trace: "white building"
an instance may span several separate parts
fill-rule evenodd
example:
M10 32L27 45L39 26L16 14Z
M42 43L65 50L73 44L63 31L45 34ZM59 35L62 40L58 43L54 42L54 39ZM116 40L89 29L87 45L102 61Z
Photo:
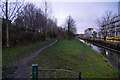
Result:
M87 29L86 29L84 33L85 35L85 37L93 37L93 28L89 28Z

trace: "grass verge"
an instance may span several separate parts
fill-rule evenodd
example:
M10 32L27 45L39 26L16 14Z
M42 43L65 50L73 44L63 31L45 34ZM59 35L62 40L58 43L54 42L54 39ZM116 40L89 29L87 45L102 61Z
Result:
M57 43L50 47L45 50L39 54L39 56L34 59L33 64L38 64L39 68L45 68L60 69L71 70L77 73L82 72L82 76L84 76L86 78L119 78L119 76L118 72L114 69L112 67L109 62L106 62L104 57L100 54L99 54L91 48L86 45L78 40L67 40L59 39ZM39 77L42 78L47 78L45 77L52 78L77 78L79 77L75 75L70 73L57 71L39 71Z
M34 43L30 43L30 44L18 47L10 48L3 49L2 54L2 65L3 75L6 75L12 73L16 68L22 64L23 63L18 62L25 57L30 55L31 54L44 46L49 44L53 42L55 40L45 40L47 41L43 41Z

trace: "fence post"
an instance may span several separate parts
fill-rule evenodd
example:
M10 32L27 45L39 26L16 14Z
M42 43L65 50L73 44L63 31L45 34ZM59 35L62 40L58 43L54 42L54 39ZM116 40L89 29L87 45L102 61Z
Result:
M81 80L81 72L79 72L79 80Z
M38 64L32 64L32 79L34 80L38 80Z

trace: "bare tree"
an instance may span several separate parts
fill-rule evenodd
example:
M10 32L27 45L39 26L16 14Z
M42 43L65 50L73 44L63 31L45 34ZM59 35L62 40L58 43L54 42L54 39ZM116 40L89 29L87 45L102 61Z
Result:
M47 35L47 31L46 28L47 30L47 25L45 25L49 22L47 22L50 17L50 16L52 13L52 9L49 7L51 7L49 2L47 0L43 0L44 12L44 20L42 21L44 21L43 25L44 23L43 32L44 36L43 34L44 39L44 41ZM49 14L48 15L48 13L49 13Z
M6 2L2 2L2 5L0 7L2 9L2 13L1 17L4 18L6 18L6 46L9 47L9 27L10 23L9 25L8 20L10 20L12 22L18 13L19 14L21 11L20 10L24 3L23 1L23 3L19 2L17 2L17 0L16 1L16 2L11 3L13 2L8 2L8 0L4 1Z
M68 39L72 39L71 38L73 35L74 34L76 33L76 26L75 28L76 24L75 26L75 20L70 16L69 15L67 21L66 19L66 23L65 27L67 31Z
M101 33L103 38L104 38L105 41L106 39L107 35L108 37L108 32L111 27L110 25L109 27L110 21L111 23L115 15L112 15L114 14L110 11L107 11L104 16L103 16L100 18L96 20L96 22L99 28L100 32Z
M15 24L20 27L23 27L27 30L32 30L32 32L36 32L34 33L39 32L38 35L41 34L42 41L43 40L45 40L45 30L47 30L45 26L47 26L48 23L47 20L45 15L44 17L44 13L40 8L36 8L35 5L31 3L27 3L23 8L24 10L21 14L20 13L15 21ZM22 25L21 23L22 21Z

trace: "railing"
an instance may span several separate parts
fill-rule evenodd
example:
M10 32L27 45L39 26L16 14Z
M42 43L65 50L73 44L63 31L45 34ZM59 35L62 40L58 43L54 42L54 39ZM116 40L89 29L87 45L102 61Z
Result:
M38 69L38 64L32 64L32 79L34 80L38 80L38 71L60 71L72 73L78 76L79 78L79 80L85 80L85 79L81 74L81 72L77 73L73 71L69 70L59 69L50 69L46 68L42 69Z

